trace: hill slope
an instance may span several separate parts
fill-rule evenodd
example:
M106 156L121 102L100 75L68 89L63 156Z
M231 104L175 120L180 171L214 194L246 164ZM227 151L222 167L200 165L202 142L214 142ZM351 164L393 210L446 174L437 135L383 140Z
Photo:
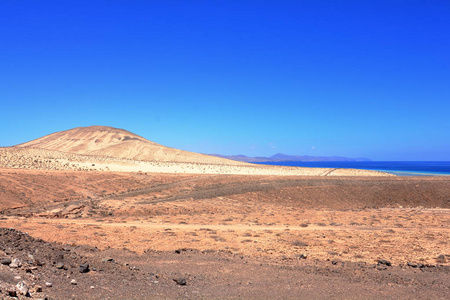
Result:
M209 164L234 165L242 165L243 163L202 154L185 151L168 147L158 144L125 130L106 126L90 126L88 127L80 127L64 131L54 133L16 146L17 147L45 149L85 155L106 156L110 157L144 161L173 162L206 163Z
M16 146L0 148L0 168L11 168L53 170L102 171L168 173L219 174L305 176L389 176L391 175L375 171L344 169L316 168L307 168L263 165L257 165L175 149L158 144L125 130L103 126L89 126L76 128L51 134Z

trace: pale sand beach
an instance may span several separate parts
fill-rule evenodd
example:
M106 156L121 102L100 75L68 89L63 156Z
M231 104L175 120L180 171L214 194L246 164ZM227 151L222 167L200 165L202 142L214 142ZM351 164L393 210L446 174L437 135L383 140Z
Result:
M265 175L296 176L300 175L309 176L395 176L390 174L376 171L349 169L311 168L277 166L261 165L237 162L223 159L220 163L208 162L181 162L159 161L144 161L95 155L83 155L52 150L32 148L12 147L0 148L0 167L5 168L39 169L48 170L68 170L91 171L135 172L166 173L207 174L259 175Z

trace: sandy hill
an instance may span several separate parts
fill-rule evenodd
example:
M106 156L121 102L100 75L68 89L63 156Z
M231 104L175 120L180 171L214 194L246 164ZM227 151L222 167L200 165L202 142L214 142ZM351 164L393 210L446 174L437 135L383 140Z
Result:
M17 147L45 149L84 155L104 156L142 161L174 162L195 163L230 165L242 165L243 163L202 154L185 151L168 147L158 144L125 130L106 126L90 126L88 127L80 127L64 131L54 133L16 146Z
M50 170L103 171L133 172L172 173L219 174L267 175L336 176L384 176L389 175L381 172L362 170L318 168L307 168L259 165L175 149L158 144L125 130L103 126L89 126L76 128L51 134L16 146L0 148L0 168L12 168Z

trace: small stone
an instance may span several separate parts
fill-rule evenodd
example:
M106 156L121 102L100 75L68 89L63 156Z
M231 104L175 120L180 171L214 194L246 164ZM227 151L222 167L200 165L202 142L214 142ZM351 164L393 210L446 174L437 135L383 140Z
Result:
M50 282L45 282L45 286L48 287L52 287L52 283Z
M446 263L446 256L444 254L442 254L440 255L436 258L436 260L439 264L440 263Z
M23 282L19 282L16 286L17 289L21 294L25 296L29 295L29 289L27 285Z
M14 290L9 290L8 293L9 297L13 297L16 298L17 296L17 292Z
M38 266L42 266L45 265L45 262L39 260L35 260L35 264Z
M19 259L15 258L15 260L14 258L9 266L11 268L20 268L22 265L21 261Z
M95 289L95 287L94 286L90 286L90 289Z
M107 262L114 262L114 259L109 257L107 257L103 259L102 262L106 263Z
M77 281L74 279L72 279L71 282L72 285L77 285Z
M179 285L185 286L187 283L186 279L184 277L181 277L177 278L172 279Z
M60 262L58 263L56 263L55 266L57 269L63 269L64 268L64 264Z
M79 272L82 273L86 273L90 271L89 266L89 264L85 263L87 264L83 264L79 266Z
M380 258L377 262L378 265L382 265L391 266L391 262L387 260L381 259Z
M34 292L39 293L43 291L42 288L43 287L39 285L35 285L34 288Z
M377 265L377 269L381 271L384 270L388 269L387 268L387 266L385 265Z
M0 263L4 265L10 265L11 263L11 259L9 258L5 258L1 259Z

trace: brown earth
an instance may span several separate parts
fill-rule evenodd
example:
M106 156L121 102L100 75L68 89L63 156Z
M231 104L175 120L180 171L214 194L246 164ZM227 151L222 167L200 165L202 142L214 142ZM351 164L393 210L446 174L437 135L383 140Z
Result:
M19 282L25 281L28 286L41 285L44 291L30 294L37 298L47 296L51 299L182 298L261 298L284 299L290 298L339 299L446 299L450 291L450 177L323 177L175 174L23 170L19 169L0 169L0 206L2 227L16 229L0 231L0 258L20 258L24 264L19 269L0 264L0 291L3 298ZM90 264L91 272L79 273L78 266L86 262ZM173 280L182 278L186 279L186 285L179 285ZM44 282L53 282L53 287L46 287ZM74 278L78 285L69 283ZM114 261L104 261L108 256Z

